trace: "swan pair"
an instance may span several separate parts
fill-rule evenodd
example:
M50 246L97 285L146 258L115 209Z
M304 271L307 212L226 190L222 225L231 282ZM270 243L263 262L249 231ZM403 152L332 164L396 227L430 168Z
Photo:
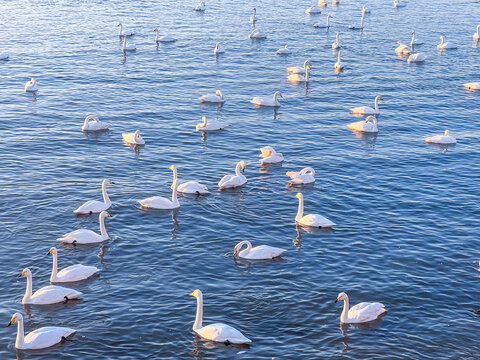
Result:
M329 29L330 26L329 23L330 18L334 18L330 15L327 15L326 22L326 24L325 25L318 23L316 23L312 26L315 28L322 28Z
M178 185L177 176L177 170L175 165L172 165L168 168L173 171L172 194L171 200L164 197L156 196L151 197L138 201L143 208L168 210L175 209L180 207L177 197L177 189Z
M267 37L266 33L264 33L257 29L254 29L248 36L249 39L263 39L267 38Z
M234 248L234 255L235 257L238 253L238 257L251 260L266 260L275 258L281 256L282 253L287 250L284 249L273 247L266 245L262 245L251 248L253 247L249 241L245 240L237 244ZM246 249L242 250L244 245L246 245Z
M377 133L378 131L377 122L377 118L374 116L369 116L363 121L355 122L348 125L348 129L356 131L371 133Z
M259 160L262 165L264 164L268 164L279 163L284 161L284 157L281 153L277 153L274 148L270 146L260 148L261 154L259 155L262 159Z
M200 103L218 103L223 104L225 101L223 95L220 90L216 90L215 94L210 94L202 95L199 100L200 100Z
M123 27L122 23L118 23L117 26L119 27L119 31L118 36L121 37L131 36L135 34L133 33L135 32L127 30L123 29Z
M383 100L383 98L379 96L375 96L374 108L369 107L365 106L358 107L350 109L350 110L353 114L362 115L379 115L380 113L378 107L378 102L379 100Z
M58 262L57 249L53 246L46 255L52 255L53 259L52 274L51 272L50 283L75 282L85 280L91 277L97 273L100 270L94 266L86 266L81 264L77 264L69 266L59 271L58 270Z
M310 167L305 167L307 168L304 168L298 172L290 171L286 172L286 175L291 178L290 183L296 185L309 184L315 182L315 173L314 169Z
M443 36L440 36L441 43L437 45L437 47L439 50L450 49L457 49L457 45L455 43L449 42L445 42Z
M274 93L272 98L260 97L254 97L251 101L252 104L259 106L275 107L279 107L280 105L279 101L278 101L277 97L282 97L283 99L283 95L278 91Z
M215 120L211 120L207 121L206 117L204 115L202 118L202 123L198 123L196 126L196 131L215 131L222 130L226 129L224 124L220 122Z
M319 14L321 13L321 9L317 6L314 5L305 10L305 14L306 13L311 15L312 14Z
M143 145L145 144L145 140L142 137L140 133L140 130L137 130L133 133L122 133L122 137L124 142L130 145Z
M341 60L341 51L338 51L338 56L337 61L334 66L334 67L337 72L343 70L344 66Z
M291 50L286 46L288 45L285 45L284 48L281 48L276 51L276 55L287 55L291 54Z
M308 59L304 61L303 66L303 67L296 66L292 66L287 68L287 73L292 74L305 74L307 70L307 65L311 67L312 65L309 59Z
M448 130L445 130L445 133L442 135L437 135L429 137L428 136L425 140L426 143L443 144L456 144L456 138L450 135Z
M24 323L23 316L19 313L15 313L8 324L8 327L16 322L18 323L16 340L15 344L15 348L23 350L31 350L48 348L54 345L66 340L75 334L76 330L70 328L58 327L43 327L35 330L29 333L25 336L24 331Z
M127 44L126 40L127 38L127 36L124 36L123 39L122 50L124 53L127 52L132 52L136 51L136 45L134 44Z
M341 48L341 45L339 41L339 34L337 31L336 35L336 39L334 43L332 43L332 49L335 50Z
M351 308L349 306L349 299L346 293L342 292L339 293L335 302L336 303L343 300L344 302L344 307L340 318L340 322L345 324L354 323L362 323L369 322L375 320L387 311L385 308L384 304L376 302L363 302L356 305Z
M106 211L102 211L99 215L100 235L91 230L87 229L79 229L65 234L60 238L56 240L63 243L67 243L75 245L80 244L86 244L99 243L108 240L109 236L106 230L105 225L105 218L112 216Z
M24 89L25 92L34 92L38 91L38 85L35 79L34 78L30 78L32 79L26 83Z
M304 199L302 193L297 193L296 197L299 199L299 204L297 214L295 218L295 222L300 225L308 227L329 228L337 224L324 217L320 215L316 214L303 215L304 211Z
M246 177L240 172L240 171L244 172L245 168L245 164L243 160L237 163L235 169L235 175L227 175L223 176L221 180L218 183L219 189L221 190L231 188L239 187L244 185L247 181Z
M92 115L88 115L85 119L82 127L82 131L88 132L95 131L104 131L109 129L110 125L109 123L103 122L98 119L98 117Z
M218 43L217 43L214 49L214 53L216 54L220 54L225 52L225 50L223 46Z
M298 83L303 82L307 83L310 79L309 76L309 72L311 69L310 65L307 65L305 69L305 76L304 76L301 74L297 73L288 75L287 77L287 81Z
M79 214L86 214L99 213L110 208L112 203L111 202L106 189L107 184L114 184L114 182L107 179L102 180L102 188L103 202L95 200L91 200L84 203L80 207L73 211L74 213Z
M176 39L169 35L159 36L159 29L155 27L154 32L156 32L155 43L157 44L160 42L165 42L163 43L171 42L175 42L176 40Z

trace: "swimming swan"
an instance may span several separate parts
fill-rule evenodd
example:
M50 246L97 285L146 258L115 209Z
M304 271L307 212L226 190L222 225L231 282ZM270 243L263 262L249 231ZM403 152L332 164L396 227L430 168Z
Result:
M449 135L449 131L445 129L445 133L442 135L437 135L429 137L428 136L425 140L426 143L443 144L456 144L457 141L456 141L455 137Z
M321 13L321 9L317 6L314 5L305 10L305 14L306 13L311 15L312 14L319 14Z
M480 90L480 82L472 82L470 83L466 83L464 84L464 88L468 90Z
M103 202L95 200L91 200L84 203L80 207L73 211L74 213L79 214L86 214L99 213L110 208L112 204L108 195L106 189L107 184L114 184L114 182L107 179L102 180L102 188Z
M338 57L337 61L334 66L335 70L339 71L343 69L344 67L344 66L341 60L341 51L338 51Z
M332 48L333 50L341 48L341 44L339 42L339 34L337 31L336 36L336 40L333 44L332 42Z
M288 67L287 69L287 73L292 74L305 74L307 65L311 67L311 64L309 59L308 59L304 61L303 67L296 67L298 66L292 67Z
M378 133L377 120L375 116L369 116L364 120L366 121L361 121L352 123L347 126L350 130L365 132L372 133Z
M394 5L393 7L395 8L404 7L407 5L404 3L402 3L398 0L394 0Z
M377 319L381 315L386 312L385 306L381 303L375 302L363 302L356 305L349 309L349 299L346 293L343 292L338 294L337 298L335 303L342 300L344 301L344 307L340 319L340 323L362 323L372 321Z
M223 46L218 43L217 43L214 49L214 53L217 54L225 53L225 50Z
M330 15L327 15L326 22L326 24L325 25L317 23L316 23L312 26L315 28L324 28L328 29L330 27L329 22L330 18L334 18Z
M177 177L177 169L175 165L172 165L168 168L173 171L172 191L172 195L171 200L164 197L159 196L155 196L144 199L138 201L141 205L141 207L153 209L163 209L167 210L179 208L180 206L177 197L177 188L178 184Z
M276 55L287 55L291 54L291 50L289 49L288 48L286 44L284 47L285 48L281 48L276 51Z
M140 134L140 130L137 130L133 133L122 133L122 137L125 143L126 142L127 144L136 145L144 145L145 143L145 141L144 140Z
M56 240L64 243L77 244L84 244L99 243L108 240L109 236L106 230L105 225L105 217L112 217L107 211L103 211L99 214L100 234L98 234L91 230L87 229L80 229L64 234L61 238L57 238Z
M15 313L9 322L8 326L12 325L16 320L18 324L15 346L18 349L25 350L42 349L50 347L63 341L74 334L75 334L76 330L62 327L43 327L35 330L29 333L25 336L24 331L23 316L19 313Z
M277 99L278 95L279 96L283 98L282 94L278 91L274 93L272 98L260 97L254 97L251 101L252 104L259 106L275 107L279 107L280 105L279 101Z
M448 49L457 49L457 45L451 42L444 42L444 37L442 36L440 36L441 43L437 45L437 47L439 50Z
M275 151L273 147L269 146L265 146L260 149L261 150L261 154L259 155L262 159L259 160L261 164L266 164L279 163L285 160L282 154Z
M206 10L206 7L205 2L201 2L201 3L193 9L196 11L202 12Z
M32 77L30 81L26 83L24 88L25 92L34 92L38 91L38 86L35 79L33 78Z
M43 305L60 303L65 302L69 300L78 299L82 294L82 293L73 289L63 287L55 285L51 285L43 287L38 290L32 295L33 284L31 271L27 268L22 271L19 277L25 276L27 279L27 284L25 294L22 300L22 304L26 304Z
M243 160L237 163L235 169L235 175L227 175L223 176L221 180L218 183L219 189L221 190L229 188L233 188L238 187L244 185L247 181L246 177L241 173L240 174L240 169L241 169L243 173L245 169L245 164Z
M237 244L234 248L234 256L238 254L238 257L241 258L255 260L263 260L272 259L281 256L282 253L287 250L284 249L273 247L266 245L255 246L254 249L249 241L244 240ZM247 248L243 250L240 249L246 244Z
M305 76L302 75L297 73L298 74L292 74L287 77L287 81L299 83L300 82L309 82L309 70L312 68L309 66L307 66L305 70Z
M57 249L53 246L46 255L52 255L53 261L53 265L50 280L51 283L70 282L74 282L84 280L89 278L95 274L100 270L94 266L86 266L81 264L77 264L69 266L57 272Z
M396 43L400 45L395 49L395 53L399 55L409 55L410 53L410 48L406 45L400 42L400 41L396 41L398 42Z
M118 36L121 37L126 36L130 36L134 35L134 33L133 31L125 30L123 29L123 25L120 23L118 23L117 26L119 27L119 31Z
M199 100L200 100L200 103L224 103L225 101L223 95L220 90L216 90L216 93L214 94L210 94L202 95Z
M233 344L243 344L252 342L247 338L238 330L228 325L221 323L216 323L202 327L203 315L203 293L197 289L189 295L197 298L197 305L196 318L192 329L200 336L205 339L225 343L226 345Z
M423 43L423 41L416 39L415 35L415 31L412 31L412 38L410 44L411 48L412 47L415 45L422 45Z
M351 112L355 114L364 115L376 115L380 114L380 113L378 109L378 102L379 100L383 100L383 98L379 96L375 96L375 101L374 108L368 107L366 106L358 107L350 109Z
M364 18L365 14L362 10L362 15L361 19L360 26L354 25L350 25L349 24L348 29L353 30L363 30L364 24Z
M410 55L407 60L408 63L421 63L425 61L427 57L428 56L424 53L416 53L411 55Z
M320 215L316 214L303 215L304 209L304 201L302 193L297 193L296 197L299 199L299 203L298 210L295 220L296 223L303 226L314 227L325 228L329 228L337 224L324 217Z
M110 126L110 124L99 120L98 117L92 115L88 115L85 119L82 127L82 131L101 131L108 130Z
M267 37L266 33L264 33L257 29L254 29L248 36L249 39L265 39Z
M187 194L203 195L207 195L211 193L208 190L207 186L204 185L194 181L189 181L178 185L177 190L177 192ZM172 184L170 188L173 190L175 188L177 180L177 169L175 168L173 175L174 176Z
M305 184L309 184L315 182L315 176L314 178L315 173L314 169L310 167L305 167L307 168L304 168L298 172L290 171L286 172L286 175L291 178L290 183L296 185Z
M252 16L250 18L250 22L255 23L256 19L256 8L253 8L253 12L254 12Z
M209 120L208 122L205 116L202 117L203 122L196 125L196 131L215 131L222 130L226 129L224 124L220 122L215 120Z
M134 44L128 44L127 46L126 40L126 36L124 36L123 39L122 51L125 53L126 51L131 52L136 51L136 45Z
M158 44L160 42L175 42L176 40L176 39L169 35L159 36L159 31L157 27L156 29L155 27L154 32L156 32L155 42Z
M473 35L473 39L474 41L478 41L480 37L480 25L477 25L476 30L476 31Z

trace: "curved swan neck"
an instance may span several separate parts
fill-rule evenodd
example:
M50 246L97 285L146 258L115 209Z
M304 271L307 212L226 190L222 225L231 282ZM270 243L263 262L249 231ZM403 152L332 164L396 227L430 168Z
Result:
M87 116L84 121L84 128L86 128L88 124L88 120L91 118L88 116Z
M50 282L55 282L57 278L58 265L57 254L56 252L52 252L52 271L50 279Z
M199 291L197 298L197 308L195 321L193 326L193 330L195 331L201 328L202 328L203 314L203 294L200 292Z
M31 299L32 293L33 284L32 275L30 274L28 275L27 276L27 282L25 294L23 298L23 302L24 302Z
M241 166L241 162L237 163L237 164L235 168L235 174L236 176L240 176L241 175L240 170Z
M379 100L377 96L375 99L375 110L378 110L378 100Z
M105 227L105 215L104 217L102 213L100 213L99 217L100 231L103 239L105 239L105 240L109 238L108 234Z
M303 195L301 194L300 193L299 200L299 204L297 214L295 219L297 220L303 217L304 205Z
M341 51L339 51L338 54L338 61L340 64L341 60Z
M15 346L16 348L21 349L24 347L24 330L23 317L18 317L16 320L18 324L17 329L17 334Z
M122 36L122 31L123 27L121 23L119 25L119 34L117 35Z
M336 36L336 42L338 45L339 41L339 34L337 31Z
M252 247L251 243L249 241L245 240L239 244L239 246L240 250L243 246L243 245L247 245L246 249L245 249L240 252L239 253L239 257L240 255L245 256L251 251Z
M445 37L441 36L440 37L441 42L440 45L444 44L444 38Z
M344 303L344 307L341 316L341 322L347 322L348 318L349 304L349 300L348 295L347 297L343 299Z
M202 126L204 127L207 126L207 120L205 116L202 117L203 122Z
M107 193L106 186L108 181L104 180L102 184L102 193L104 201L105 204L110 205L111 203L111 202Z

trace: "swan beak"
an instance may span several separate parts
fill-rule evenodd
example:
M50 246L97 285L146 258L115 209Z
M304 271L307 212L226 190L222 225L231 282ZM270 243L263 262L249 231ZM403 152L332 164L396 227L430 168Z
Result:
M50 255L52 252L52 250L49 250L47 253L47 255Z
M237 253L237 248L235 248L234 251L234 257Z
M335 302L336 303L340 300L336 299Z
M382 96L381 98L380 96L379 100L383 100Z
M108 182L111 184L115 184L115 182L111 181Z
M25 276L25 271L22 272L22 273L17 276L19 277Z
M189 293L189 296L194 296L194 292L193 291L190 295Z
M112 217L110 213L107 213L107 217Z
M12 318L8 324L7 327L11 325L15 322L15 318Z

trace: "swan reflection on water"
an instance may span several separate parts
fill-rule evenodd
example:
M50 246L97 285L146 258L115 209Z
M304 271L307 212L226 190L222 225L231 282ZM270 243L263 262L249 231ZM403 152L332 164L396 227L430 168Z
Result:
M375 143L378 133L370 133L351 130L350 130L353 134L356 139L360 140L360 143L363 147L368 148L373 148L375 147Z

